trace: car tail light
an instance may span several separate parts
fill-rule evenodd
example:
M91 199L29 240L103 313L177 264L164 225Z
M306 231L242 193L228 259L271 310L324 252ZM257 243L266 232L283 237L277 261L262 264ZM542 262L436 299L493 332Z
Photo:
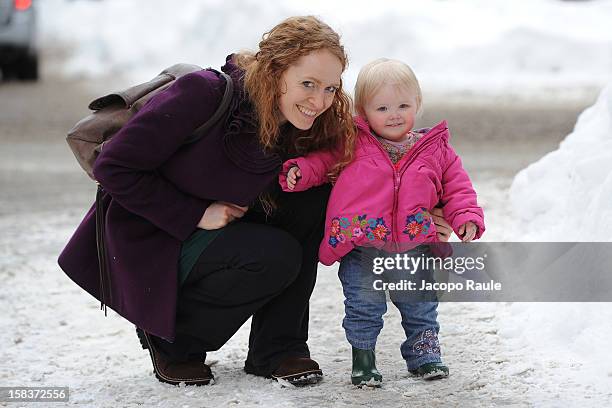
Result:
M26 10L30 8L32 4L32 0L15 0L15 8L20 11L22 11Z

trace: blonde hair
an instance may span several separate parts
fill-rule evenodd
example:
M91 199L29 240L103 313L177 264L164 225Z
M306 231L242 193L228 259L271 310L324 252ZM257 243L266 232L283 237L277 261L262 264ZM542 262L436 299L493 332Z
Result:
M340 36L329 26L313 16L299 16L286 19L264 34L256 53L243 51L235 57L235 63L245 70L244 84L248 96L253 103L259 122L259 140L265 148L275 148L279 135L279 109L278 104L281 93L280 79L282 74L301 57L318 50L328 50L340 60L344 72L348 64L348 58L340 41ZM342 148L343 156L330 175L335 177L342 168L352 160L356 133L352 117L350 97L343 91L341 82L330 107L317 118L310 129L298 132L295 141L296 152L302 155L313 150Z
M405 87L416 94L417 113L421 111L422 103L422 92L418 81L412 69L406 64L398 60L383 58L379 58L363 66L358 75L354 91L355 95L355 110L357 114L364 116L365 109L364 108L369 99L385 84L394 84Z

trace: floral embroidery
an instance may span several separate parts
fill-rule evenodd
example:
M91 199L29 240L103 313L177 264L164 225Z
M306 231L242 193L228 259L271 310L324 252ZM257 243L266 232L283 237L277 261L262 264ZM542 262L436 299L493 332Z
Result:
M421 207L421 211L415 214L408 216L406 220L406 224L403 233L409 235L410 240L413 240L418 234L427 235L431 227L432 223L432 219L430 214L426 208Z
M386 226L383 217L367 219L367 214L362 215L356 215L350 220L346 217L334 217L331 222L330 229L330 237L328 243L334 248L339 244L341 244L353 238L360 238L364 236L370 241L378 240L386 242L388 237L391 233L390 229Z
M428 329L422 332L419 340L413 344L413 351L420 356L427 354L440 354L440 348L437 334L433 329Z

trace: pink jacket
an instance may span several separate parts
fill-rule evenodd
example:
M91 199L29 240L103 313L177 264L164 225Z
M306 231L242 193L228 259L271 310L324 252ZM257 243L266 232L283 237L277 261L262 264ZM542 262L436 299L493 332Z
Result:
M405 156L394 165L363 119L357 116L356 121L358 129L355 158L340 174L332 190L327 208L325 234L319 250L320 262L329 266L344 256L356 246L373 246L391 252L404 251L424 242L437 242L436 229L429 211L440 203L443 207L444 216L457 234L461 225L472 220L478 227L476 239L485 231L483 210L478 206L475 192L459 157L449 144L449 133L446 120L427 131ZM279 180L284 191L289 191L286 186L286 174L291 167L298 166L302 175L293 191L302 191L327 182L326 172L337 162L337 153L328 151L319 151L285 162Z

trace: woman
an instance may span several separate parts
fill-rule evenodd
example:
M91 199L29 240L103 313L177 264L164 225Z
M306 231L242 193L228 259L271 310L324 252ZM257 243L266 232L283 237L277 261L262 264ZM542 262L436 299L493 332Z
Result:
M341 75L348 63L337 33L315 17L295 17L285 20L264 35L256 54L246 52L229 56L222 70L234 80L234 93L226 120L219 121L201 140L184 146L183 142L216 111L225 87L225 81L210 70L191 73L177 80L170 88L155 97L106 144L95 165L94 174L105 191L107 264L111 278L109 306L138 326L143 347L148 347L157 379L172 384L204 385L214 378L205 362L206 352L218 349L252 316L249 350L244 369L247 373L286 380L297 385L318 381L323 375L317 363L311 359L306 341L308 337L308 303L315 283L318 248L329 190L329 185L296 194L281 193L276 182L283 160L317 150L342 146L345 153L340 166L350 161L355 136L348 99L342 88ZM58 259L63 270L87 291L100 299L94 213L91 209Z

